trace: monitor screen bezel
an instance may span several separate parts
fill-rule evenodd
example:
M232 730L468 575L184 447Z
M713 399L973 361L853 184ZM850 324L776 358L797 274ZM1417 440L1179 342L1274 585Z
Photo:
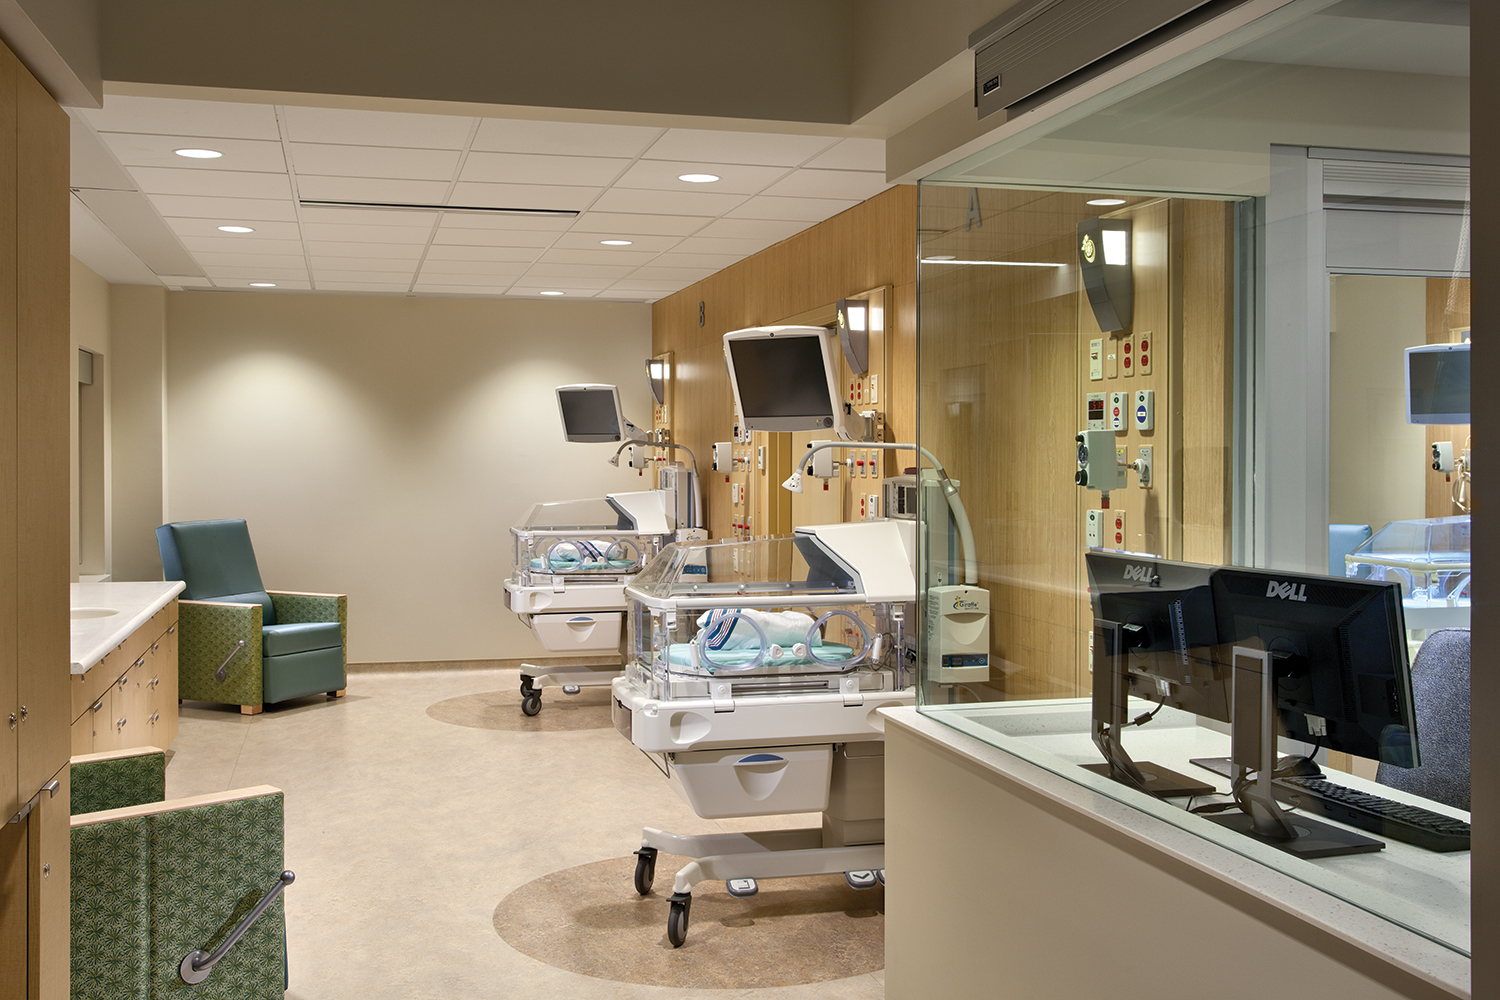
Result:
M580 383L557 386L555 392L560 420L562 424L565 440L575 443L618 443L625 440L627 423L624 418L617 386L593 383ZM617 422L618 434L574 434L569 431L566 411L563 404L563 396L564 392L607 392L612 396L614 414Z
M723 336L723 351L734 400L735 412L739 414L746 430L770 432L832 431L842 438L851 439L845 425L846 415L837 382L839 369L832 345L837 342L837 333L824 327L802 326L769 326L729 332ZM735 341L779 339L777 338L816 337L819 343L831 416L785 416L775 417L747 414L744 408L730 344Z
M1469 353L1470 343L1420 345L1404 349L1404 366L1406 421L1410 424L1466 425L1471 423L1471 413L1422 412L1418 413L1413 411L1412 376L1412 360L1415 355L1422 354L1456 352Z

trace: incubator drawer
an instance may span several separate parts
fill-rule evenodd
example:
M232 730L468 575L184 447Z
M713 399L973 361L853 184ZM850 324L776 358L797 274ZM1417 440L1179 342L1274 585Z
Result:
M674 786L701 818L719 818L823 811L828 807L831 766L831 745L822 745L679 752L671 755L670 777Z
M531 625L537 637L548 650L558 651L601 650L613 651L618 648L623 616L623 611L531 615Z

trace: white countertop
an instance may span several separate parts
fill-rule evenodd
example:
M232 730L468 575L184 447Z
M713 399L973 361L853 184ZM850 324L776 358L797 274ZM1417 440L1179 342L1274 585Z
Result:
M1150 799L1144 808L1124 802L1108 780L1082 771L1083 778L1061 776L1076 761L1092 756L1081 749L1088 739L1065 731L1077 729L1073 716L1088 719L1084 699L1004 703L989 706L941 706L936 713L977 732L986 731L982 740L908 708L881 710L888 722L943 745L967 759L1029 787L1053 801L1079 811L1214 876L1235 883L1252 894L1456 994L1469 995L1469 958L1434 939L1450 935L1467 937L1467 854L1437 855L1393 841L1378 854L1311 862L1288 858L1276 849L1248 841L1230 846L1229 835L1188 832L1171 814L1184 817L1180 807ZM1374 893L1402 895L1418 884L1453 888L1460 880L1465 891L1459 899L1446 901L1454 920L1444 920L1437 901L1412 897L1402 916L1424 918L1426 934L1377 914L1385 907L1372 906ZM1223 752L1226 738L1209 730L1166 732L1160 746L1151 746L1145 730L1130 734L1126 749L1141 760L1186 738L1192 745L1170 749L1210 755ZM1367 892L1328 891L1337 882L1364 881ZM1340 772L1336 780L1349 786L1376 786ZM1397 790L1380 786L1379 794L1402 801L1410 798ZM1213 783L1211 774L1190 766L1182 769ZM1458 813L1437 804L1415 799L1435 811ZM1323 879L1310 866L1323 868Z
M140 582L73 583L70 587L70 607L75 613L80 609L105 610L112 614L71 619L71 674L83 674L186 588L182 581L147 581Z

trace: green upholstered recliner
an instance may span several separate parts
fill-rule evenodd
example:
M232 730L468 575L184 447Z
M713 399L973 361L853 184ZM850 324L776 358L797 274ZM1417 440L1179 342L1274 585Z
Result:
M182 580L186 586L179 603L179 698L240 705L244 714L259 714L263 705L320 693L342 697L346 687L347 596L265 591L244 519L169 523L156 529L165 580Z
M163 802L165 754L156 747L140 747L74 758L71 768L71 1000L159 1000L188 996L218 1000L281 1000L287 985L284 908L279 895L217 963L203 982L190 988L180 977L181 962L190 951L212 951L278 882L284 867L284 804L281 790L266 785Z

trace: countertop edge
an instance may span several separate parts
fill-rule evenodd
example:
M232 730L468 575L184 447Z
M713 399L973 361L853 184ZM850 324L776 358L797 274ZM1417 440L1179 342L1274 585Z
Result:
M80 655L76 655L70 665L70 675L83 675L159 611L186 589L183 581L164 581L159 583L163 589L160 595L145 604L128 618L124 618L107 639L97 642ZM92 584L89 586L109 586L109 584Z
M915 706L880 709L887 722L952 752L1057 803L1077 811L1135 841L1213 877L1233 885L1297 919L1309 923L1371 955L1457 996L1471 997L1471 961L1417 933L1158 818L1071 781L1043 767L921 714ZM1371 947L1370 940L1382 940L1388 947Z

